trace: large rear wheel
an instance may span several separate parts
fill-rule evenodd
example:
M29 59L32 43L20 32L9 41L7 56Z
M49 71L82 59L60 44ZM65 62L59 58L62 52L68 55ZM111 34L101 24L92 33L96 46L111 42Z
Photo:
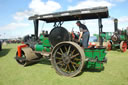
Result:
M121 51L124 52L127 50L127 42L123 41L121 41L120 46Z
M107 41L106 46L106 48L109 52L112 48L112 46L111 41Z
M62 42L56 45L53 49L51 62L54 68L58 74L65 76L72 77L78 75L81 71L84 65L85 59L85 55L83 49L77 44L73 42L67 41L63 42Z

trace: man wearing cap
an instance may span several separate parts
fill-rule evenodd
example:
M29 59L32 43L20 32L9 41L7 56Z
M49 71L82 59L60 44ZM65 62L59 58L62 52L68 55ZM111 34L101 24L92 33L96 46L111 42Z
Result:
M76 22L76 23L79 28L80 32L79 41L80 41L82 37L82 44L85 49L86 47L87 49L88 45L90 34L87 27L85 27L87 26L83 24L79 21Z

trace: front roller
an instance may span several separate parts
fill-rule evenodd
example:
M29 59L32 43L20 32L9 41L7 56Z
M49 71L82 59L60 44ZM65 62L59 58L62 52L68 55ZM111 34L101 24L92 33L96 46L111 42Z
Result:
M79 74L81 71L84 65L85 59L85 55L83 49L77 44L73 42L67 41L59 43L53 48L51 59L51 62L53 66L57 73L64 76L73 77Z
M16 52L18 53L16 53L16 57L15 57L17 62L22 65L26 66L33 63L38 61L40 58L40 57L36 55L30 47L24 47L21 49L21 53ZM20 53L20 57L19 55Z

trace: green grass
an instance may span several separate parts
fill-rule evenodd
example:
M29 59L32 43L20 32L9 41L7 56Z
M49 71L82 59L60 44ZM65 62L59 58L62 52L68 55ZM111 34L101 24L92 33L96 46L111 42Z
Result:
M51 62L45 62L47 61L43 62L47 64L38 63L27 67L24 67L18 64L17 63L14 58L16 51L17 44L11 44L9 45L3 46L3 50L0 53L0 85L128 85L128 51L124 53L117 51L109 51L107 55L108 60L107 64L104 64L105 68L104 71L99 72L95 72L85 71L80 75L73 78L66 77L58 75L53 68L48 64Z

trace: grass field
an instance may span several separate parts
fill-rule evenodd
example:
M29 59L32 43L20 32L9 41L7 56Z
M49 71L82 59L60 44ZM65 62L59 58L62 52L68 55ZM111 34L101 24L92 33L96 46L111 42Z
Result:
M123 53L118 50L119 51L109 51L107 55L108 60L107 64L104 65L105 67L104 71L99 72L95 72L85 71L80 75L73 78L66 77L58 75L52 67L51 68L50 62L44 61L44 62L42 61L39 63L26 67L24 67L18 64L17 63L14 58L16 50L17 44L9 44L5 46L3 46L3 50L0 53L0 85L128 85L128 51L124 53Z

